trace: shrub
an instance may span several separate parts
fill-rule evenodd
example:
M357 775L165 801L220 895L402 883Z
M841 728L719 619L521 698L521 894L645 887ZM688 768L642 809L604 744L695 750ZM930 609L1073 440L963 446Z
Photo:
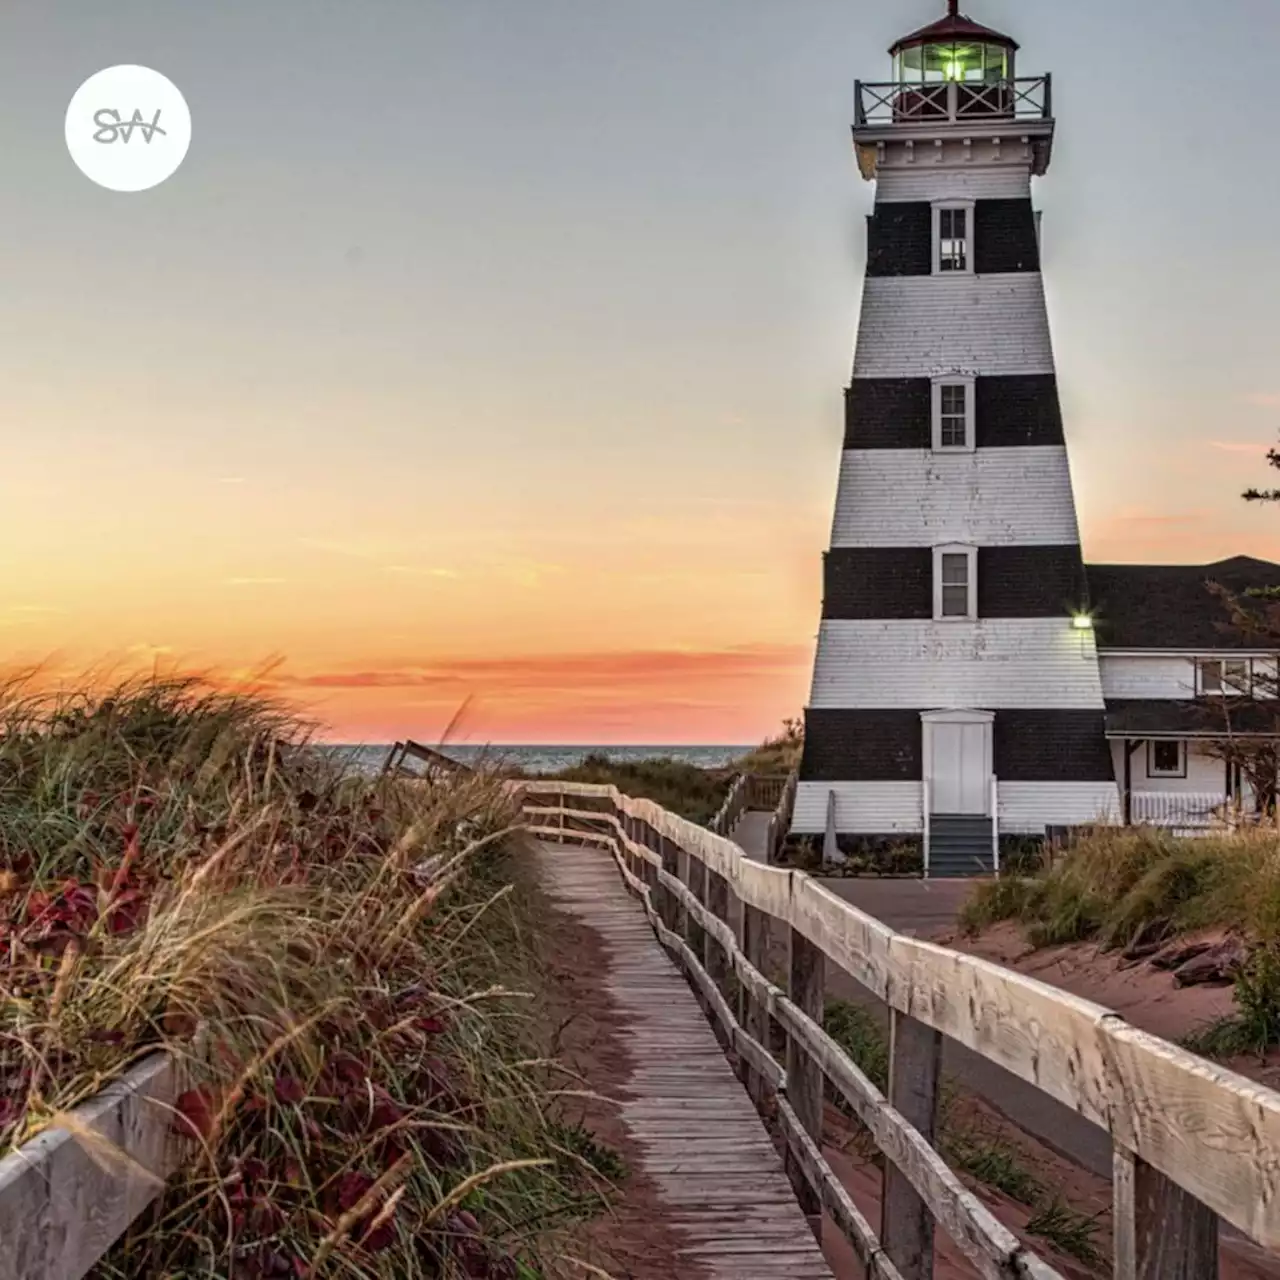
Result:
M19 1145L150 1051L165 1048L187 1075L174 1122L191 1140L189 1161L95 1271L100 1276L228 1274L250 1278L322 1268L365 1278L436 1274L449 1265L494 1278L541 1274L539 1236L597 1203L609 1169L559 1158L544 1051L512 982L530 969L511 914L505 834L516 818L497 780L481 775L439 783L357 777L308 745L304 731L271 705L180 680L124 685L108 697L37 698L15 688L0 692L0 929L8 962L0 968L0 1144Z

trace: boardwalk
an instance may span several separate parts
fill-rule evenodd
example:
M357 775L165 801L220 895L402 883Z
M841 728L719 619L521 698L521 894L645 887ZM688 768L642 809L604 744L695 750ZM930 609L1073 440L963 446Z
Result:
M735 1076L690 987L658 944L637 902L628 893L610 856L604 850L546 843L540 847L547 891L561 909L573 914L599 935L610 961L606 982L609 995L626 1019L622 1036L631 1062L630 1099L621 1103L623 1120L643 1155L643 1166L665 1201L667 1218L693 1273L722 1280L829 1280L832 1275L795 1198L781 1160L748 1095Z
M765 811L748 811L743 814L734 828L731 837L743 850L746 855L756 861L764 862L768 860L766 848L773 813Z

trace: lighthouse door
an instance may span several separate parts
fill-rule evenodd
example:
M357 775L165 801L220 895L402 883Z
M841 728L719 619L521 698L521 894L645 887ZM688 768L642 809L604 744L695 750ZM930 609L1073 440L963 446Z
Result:
M984 712L953 711L926 714L923 718L925 776L929 783L929 808L933 814L981 816L989 814L992 768L992 714Z

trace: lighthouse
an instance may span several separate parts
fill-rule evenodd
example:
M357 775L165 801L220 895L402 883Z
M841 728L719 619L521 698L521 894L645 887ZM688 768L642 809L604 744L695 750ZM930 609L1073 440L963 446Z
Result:
M877 855L911 845L933 877L991 873L1011 843L1117 814L1118 793L1073 494L1041 270L1040 221L1032 201L1032 182L1049 167L1055 128L1049 75L1021 76L1016 41L959 13L953 0L945 17L893 44L890 80L858 83L853 139L860 174L875 185L874 211L867 219L866 279L846 407L844 438L792 834L824 837L828 855Z

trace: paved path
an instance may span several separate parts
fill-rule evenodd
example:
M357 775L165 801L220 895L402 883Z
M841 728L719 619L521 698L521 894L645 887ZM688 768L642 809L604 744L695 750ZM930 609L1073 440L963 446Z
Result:
M638 902L626 890L613 860L604 850L543 843L539 850L547 891L560 908L576 916L599 936L610 962L604 983L622 1018L620 1031L631 1064L630 1097L621 1101L622 1120L643 1152L642 1165L665 1202L667 1219L691 1268L714 1280L831 1280L832 1275L796 1200L778 1154L744 1089L736 1078L691 988L657 941Z

